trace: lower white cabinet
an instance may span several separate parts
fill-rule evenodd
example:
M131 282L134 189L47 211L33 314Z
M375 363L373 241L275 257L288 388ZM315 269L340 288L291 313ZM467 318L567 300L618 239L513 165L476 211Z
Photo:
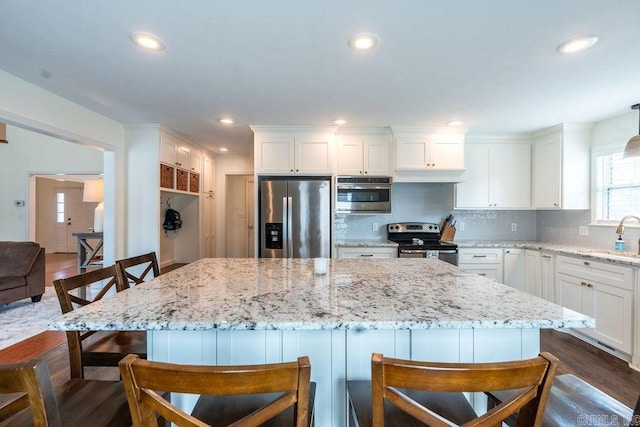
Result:
M495 280L500 283L503 283L503 248L459 248L459 267L468 272L477 274Z
M542 251L540 254L540 265L541 297L552 302L555 302L555 255Z
M397 247L365 247L359 246L357 247L337 246L336 257L339 258L397 258Z
M563 306L595 318L597 326L593 329L587 329L577 331L592 337L600 344L628 354L632 353L633 315L633 299L634 295L633 274L632 268L587 260L562 256L557 256L555 281L556 303Z
M535 250L525 250L525 257L524 265L525 275L525 291L533 295L541 297L543 292L542 291L541 266L541 255L539 251Z
M507 285L523 291L528 291L525 287L525 256L526 252L524 249L514 248L505 248L503 252L503 283Z

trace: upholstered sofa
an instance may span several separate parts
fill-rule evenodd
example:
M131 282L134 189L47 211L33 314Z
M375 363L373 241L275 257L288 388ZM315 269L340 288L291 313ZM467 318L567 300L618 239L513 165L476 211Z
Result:
M30 242L6 242L0 242L0 305L30 297L33 302L39 302L45 290L45 249L41 247L38 243Z

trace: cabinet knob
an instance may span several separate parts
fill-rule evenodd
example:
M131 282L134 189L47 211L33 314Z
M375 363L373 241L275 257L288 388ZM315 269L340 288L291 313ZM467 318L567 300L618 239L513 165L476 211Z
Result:
M363 171L359 171L360 174L363 174Z
M586 261L584 261L584 265L587 266L591 265L590 264L590 262Z
M559 205L558 201L557 203L556 201L553 205L556 207L560 206Z
M587 283L583 281L580 283L582 286L587 286Z
M510 250L506 250L505 253L511 253L511 251Z
M292 170L291 168L290 172L294 172L293 168Z
M296 169L296 172L299 172L299 169Z
M431 166L434 167L437 165L434 163L433 162Z
M587 283L587 287L592 288L593 286L593 284L589 283Z
M473 255L473 258L485 258L488 256L486 255Z
M373 257L373 254L360 254L360 257Z

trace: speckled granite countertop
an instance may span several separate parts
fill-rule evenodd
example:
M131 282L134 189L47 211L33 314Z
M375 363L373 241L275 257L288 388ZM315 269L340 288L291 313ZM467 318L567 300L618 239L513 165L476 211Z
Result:
M334 242L334 247L394 247L398 248L398 243L387 240L343 240Z
M438 260L422 259L330 259L327 275L317 276L313 274L313 259L239 259L209 258L200 260L160 276L150 281L52 320L49 325L50 329L67 330L296 330L486 328L572 328L593 327L595 321L591 318L515 289L476 275L465 273L456 267Z
M521 248L526 249L541 250L560 255L577 256L591 259L597 261L609 262L629 266L640 267L640 256L630 252L617 252L608 250L574 247L564 245L532 241L462 241L457 243L459 248Z

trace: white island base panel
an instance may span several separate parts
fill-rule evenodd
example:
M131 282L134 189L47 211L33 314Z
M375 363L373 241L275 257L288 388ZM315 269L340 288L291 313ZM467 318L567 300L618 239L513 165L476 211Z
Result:
M190 364L217 365L274 363L294 360L303 355L309 356L311 363L311 380L317 383L315 403L315 425L319 427L346 426L346 379L370 379L370 361L373 352L378 352L390 357L443 362L491 362L522 359L534 357L539 353L540 343L539 329L486 329L370 330L272 330L196 331L156 330L148 331L148 358L152 360ZM172 397L172 401L188 411L193 407L196 397L184 395Z

